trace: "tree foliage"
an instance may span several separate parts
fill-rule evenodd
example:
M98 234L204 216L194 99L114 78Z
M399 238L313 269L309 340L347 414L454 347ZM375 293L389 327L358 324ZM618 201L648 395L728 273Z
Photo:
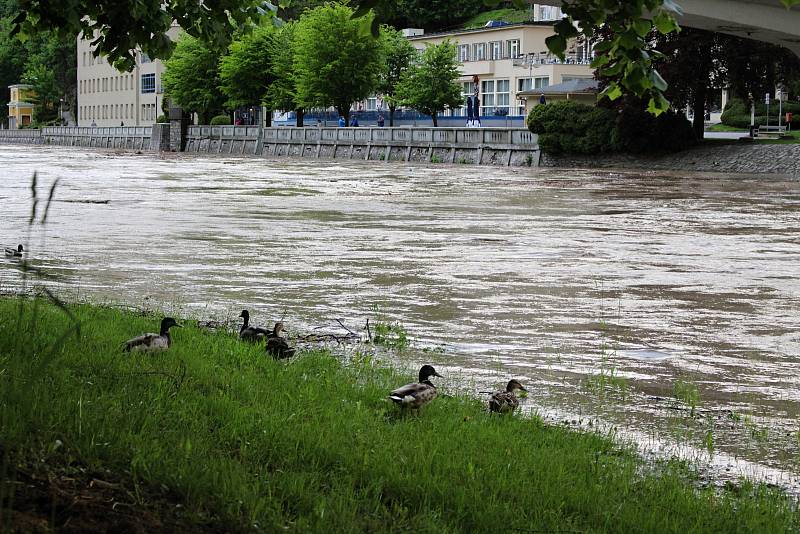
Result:
M349 109L353 102L364 99L375 89L382 61L380 43L364 27L362 22L353 18L353 11L344 4L326 4L304 14L299 21L293 44L297 104L304 108L332 106L349 121Z
M483 0L441 0L437 1L423 0L396 0L387 3L382 6L376 6L376 15L381 22L389 23L397 28L404 27L424 28L428 31L439 31L453 28L486 8Z
M219 88L221 84L218 71L218 55L203 42L189 35L183 34L179 39L175 50L171 57L165 64L166 69L161 80L166 96L187 112L198 114L201 123L205 124L210 116L222 110L224 106L225 98Z
M565 100L550 104L534 106L527 119L528 128L539 136L539 146L546 152L552 154L572 153L577 154L597 154L612 151L611 138L616 118L616 112L608 109Z
M219 66L220 89L227 98L226 105L231 109L244 106L266 104L268 90L274 79L271 69L272 59L272 42L275 30L271 23L254 27L252 31L242 34L231 43L227 54L220 59Z
M267 100L272 108L284 111L295 111L297 115L297 126L303 126L303 119L304 109L298 98L294 67L295 57L295 48L294 43L298 26L297 22L290 22L281 26L272 36L269 48L271 59L270 67L273 80L267 92Z
M402 104L412 107L420 112L431 116L434 126L438 126L437 115L446 109L461 106L461 88L455 81L460 77L459 64L455 58L456 49L452 42L447 40L440 44L428 46L419 57L402 75L397 88L397 94Z
M135 50L140 49L152 58L168 58L174 46L167 34L174 20L185 32L208 43L210 47L220 50L225 48L236 30L275 7L262 0L215 0L199 2L195 0L80 0L59 1L39 0L18 0L20 11L14 19L13 32L24 39L44 31L56 32L60 37L75 36L80 33L92 39L96 55L108 56L109 62L119 69L130 71L135 67Z
M393 126L394 113L400 102L396 92L402 76L409 67L416 53L415 49L402 33L384 25L381 32L381 38L385 61L381 71L377 88L377 92L382 95L389 108L389 125Z
M13 20L19 13L19 6L17 0L0 0L0 122L6 123L8 109L7 105L9 96L8 86L24 82L33 84L39 96L34 113L34 121L47 121L55 119L60 99L64 99L64 109L75 109L77 80L76 73L76 35L62 37L52 32L40 32L23 42L11 35Z

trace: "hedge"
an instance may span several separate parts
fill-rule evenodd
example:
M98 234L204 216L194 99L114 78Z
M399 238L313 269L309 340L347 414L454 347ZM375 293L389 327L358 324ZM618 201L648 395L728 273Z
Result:
M581 104L570 101L559 101L554 103L533 107L527 119L528 128L539 135L539 145L543 151L552 154L597 154L614 151L638 153L679 151L695 144L697 140L690 123L679 113L669 111L655 118L642 108L628 105L619 113L609 109Z
M210 122L210 125L214 126L215 125L231 125L231 118L227 115L219 115L213 117Z

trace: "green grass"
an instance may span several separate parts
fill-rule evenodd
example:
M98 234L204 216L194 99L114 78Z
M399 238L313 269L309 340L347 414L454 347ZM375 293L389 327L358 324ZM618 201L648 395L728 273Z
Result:
M788 131L787 134L788 138L784 139L756 139L755 142L766 144L793 144L800 143L800 130ZM746 132L750 130L743 128L738 128L719 123L708 128L707 131L714 132Z
M717 132L745 132L749 131L748 129L729 126L721 123L717 123L708 128L706 131Z
M474 16L465 22L463 26L466 29L470 29L483 27L490 20L507 22L512 23L526 22L532 19L530 11L525 9L520 9L504 8L480 13Z
M621 532L788 532L800 528L794 503L776 491L747 483L723 489L701 488L688 467L676 461L647 465L630 450L601 435L546 425L538 418L488 416L483 402L458 395L440 397L416 415L401 416L386 399L387 391L411 379L364 358L345 364L323 351L303 353L287 363L266 358L261 347L241 343L231 334L206 332L190 324L174 331L174 346L162 355L122 354L121 343L129 337L156 328L159 318L89 305L68 306L80 324L80 337L69 335L57 342L70 321L63 311L45 301L0 298L0 448L5 452L0 491L3 508L13 507L8 472L11 467L35 463L55 468L65 464L124 475L134 496L155 485L179 499L188 518L216 518L228 531L351 532L443 532L538 531ZM436 381L446 392L447 378Z

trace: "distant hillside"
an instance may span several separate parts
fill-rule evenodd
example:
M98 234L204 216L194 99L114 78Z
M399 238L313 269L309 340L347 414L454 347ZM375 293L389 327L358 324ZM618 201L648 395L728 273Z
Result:
M463 26L466 29L470 29L483 27L489 20L513 23L524 22L532 20L532 13L526 9L524 10L509 8L499 9L483 12L476 15L466 21Z

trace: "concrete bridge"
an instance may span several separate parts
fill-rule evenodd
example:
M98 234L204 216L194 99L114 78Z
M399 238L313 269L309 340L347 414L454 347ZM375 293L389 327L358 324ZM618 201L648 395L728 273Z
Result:
M800 5L787 10L779 0L675 0L685 13L679 19L679 23L683 26L713 31L776 44L791 50L800 56ZM537 0L537 3L558 6L563 5L561 0Z

